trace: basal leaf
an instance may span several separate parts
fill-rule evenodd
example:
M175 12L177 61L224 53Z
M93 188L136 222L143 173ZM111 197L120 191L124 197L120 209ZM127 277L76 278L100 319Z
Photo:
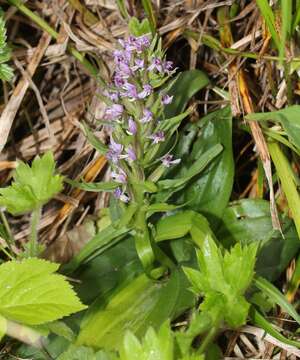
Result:
M160 327L164 321L178 315L185 309L192 304L194 298L191 292L187 290L187 283L185 278L179 270L174 270L169 280L158 282L153 281L143 274L116 290L108 297L102 300L102 305L96 302L94 307L91 307L82 326L77 340L77 344L91 346L97 348L104 348L108 350L119 349L122 343L125 334L127 330L132 331L138 337L144 335L149 326L153 326L155 330Z
M184 202L187 202L189 207L204 214L211 223L213 228L217 226L221 218L230 198L232 190L234 173L234 166L232 146L232 117L230 107L216 111L206 116L198 122L200 127L200 136L193 145L192 149L185 151L182 144L176 148L176 158L182 158L182 164L187 170L191 166L194 160L199 158L209 149L217 144L221 144L223 148L222 152L216 157L211 162L201 174L201 176L195 177L191 183L186 187L183 193ZM188 134L193 135L194 129L190 129Z
M78 298L70 285L63 276L55 273L60 265L36 258L29 258L21 262L13 261L6 262L0 266L0 314L9 319L22 323L30 325L37 325L56 320L75 312L85 309L85 307Z

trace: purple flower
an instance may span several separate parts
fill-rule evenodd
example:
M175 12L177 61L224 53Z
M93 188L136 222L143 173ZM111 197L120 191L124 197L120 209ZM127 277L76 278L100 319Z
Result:
M159 144L157 143L165 141L165 136L163 131L159 131L159 132L153 134L149 136L148 137L148 138L153 140L153 144Z
M111 160L114 164L118 163L119 159L121 158L121 154L123 150L123 145L117 143L111 138L108 152L106 154L107 159Z
M173 96L170 96L166 94L162 96L162 104L167 105L171 103L173 99Z
M162 164L166 167L170 167L172 165L179 164L181 161L181 159L177 159L171 160L173 159L173 155L168 154L166 155L162 158Z
M126 82L123 86L123 89L126 91L122 93L123 98L124 97L127 97L131 99L132 100L134 100L138 98L138 94L137 91L136 86L130 83Z
M174 70L173 67L173 62L171 61L164 61L162 65L163 67L164 72L168 74L169 74Z
M130 135L135 135L137 131L137 125L135 121L134 121L132 117L131 116L128 120L128 128L127 133Z
M129 161L135 161L137 158L135 151L132 147L128 147L126 150L127 157Z
M129 197L122 192L121 188L116 188L113 193L115 197L123 202L127 203L129 201Z
M119 75L121 74L116 73L114 76L114 83L116 87L121 87L125 84L125 80L124 80L123 76Z
M153 58L151 63L149 67L148 68L149 71L152 71L156 69L159 73L162 73L163 69L162 63L161 59L157 58Z
M118 67L118 70L120 74L123 78L124 79L125 79L131 76L132 74L132 72L129 65L127 63L121 62Z
M138 94L138 98L143 99L147 97L151 94L153 90L151 86L152 85L146 84L143 87L143 91Z
M116 171L112 171L111 173L111 177L116 181L122 183L126 183L127 179L127 175L126 174L121 168L117 168Z
M110 107L107 107L105 111L105 119L108 120L115 120L121 117L122 114L124 110L123 106L119 104L114 104Z
M106 89L103 93L103 95L110 99L110 100L115 102L118 101L119 97L119 96L118 92L111 92L107 90Z
M135 61L135 65L131 67L131 70L134 72L140 69L144 69L144 60L142 59L136 59Z
M153 114L152 113L149 109L145 108L143 111L143 116L144 114L143 118L140 119L141 124L142 123L146 123L150 122L153 118Z
M127 51L123 51L117 50L113 52L114 60L114 61L116 65L117 65L123 62L129 62L131 58L131 53Z

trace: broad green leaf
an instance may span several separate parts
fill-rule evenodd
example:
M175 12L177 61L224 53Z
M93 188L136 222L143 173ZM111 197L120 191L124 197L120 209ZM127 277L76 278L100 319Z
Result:
M220 154L223 148L220 144L216 144L205 152L192 164L188 170L183 176L176 179L167 179L158 181L158 186L161 190L168 189L173 187L177 188L183 185L206 168L206 167L216 156Z
M190 151L188 151L181 155L180 153L183 149L178 146L176 149L176 158L182 158L182 164L184 168L181 172L188 170L194 159L197 159L210 148L219 143L223 146L223 150L216 158L212 160L208 167L185 188L183 194L184 201L189 203L187 206L206 215L213 227L217 227L230 198L232 190L234 173L234 166L232 146L232 115L229 107L216 111L208 115L199 121L200 131L200 135Z
M143 336L150 325L155 329L159 328L166 319L171 319L177 316L184 310L193 303L194 297L187 289L187 283L182 273L178 270L174 270L171 275L170 279L164 281L154 282L145 275L141 275L113 292L109 298L102 299L102 303L96 302L94 307L92 306L86 316L86 318L82 325L77 341L77 345L84 345L111 350L120 348L125 334L127 330L131 331L137 336Z
M261 121L265 121L269 120L281 123L284 129L288 135L290 139L297 148L300 149L300 105L293 105L281 110L275 111L276 112L256 113L250 114L246 116L246 119L251 120Z
M79 182L74 180L68 179L64 179L65 181L74 187L87 191L96 192L108 192L112 191L117 188L122 184L115 182L111 181L107 182L89 183L83 181Z
M37 325L56 320L75 312L85 309L85 307L78 298L70 285L63 276L55 273L60 265L32 257L21 262L13 261L6 262L0 266L0 314L5 317L11 320L30 325Z
M40 158L38 155L33 161L31 167L20 161L14 174L14 180L11 186L0 189L0 205L6 207L8 211L14 215L28 212L36 208L41 206L51 199L55 195L62 190L63 184L63 178L59 175L54 175L55 168L55 164L53 156L51 152L47 152Z
M200 90L209 84L209 80L205 73L199 70L191 70L180 73L178 77L168 92L169 95L173 95L174 99L172 103L166 106L165 111L165 118L171 118L183 112L189 100Z
M285 238L283 239L279 231L273 229L271 220L269 203L265 200L253 199L245 199L231 203L226 209L222 219L222 223L215 234L222 244L227 248L237 243L244 245L255 243L259 245L256 264L256 273L272 281L276 279L284 271L291 260L296 254L300 246L299 241L295 227L291 219L281 216L282 230Z
M7 64L5 62L9 61L11 57L11 51L7 44L6 26L5 19L5 14L1 8L0 11L0 79L4 81L9 81L12 79L13 75L13 69Z
M78 268L80 264L85 263L91 260L102 253L109 248L114 245L118 242L131 230L125 226L120 228L117 228L112 225L109 225L104 229L96 234L81 250L68 264L64 265L62 269L64 273L70 273L74 271Z

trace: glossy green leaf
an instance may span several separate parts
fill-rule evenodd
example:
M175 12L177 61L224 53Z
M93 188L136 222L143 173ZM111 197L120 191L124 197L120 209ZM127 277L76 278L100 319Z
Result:
M188 102L198 91L202 89L209 84L209 80L205 73L199 70L191 70L180 73L176 80L168 92L169 95L174 95L174 99L172 103L166 106L165 111L165 118L171 118L183 112Z
M55 195L63 189L63 178L59 175L54 175L55 168L55 164L52 152L47 152L40 158L38 155L33 161L31 167L20 161L14 174L14 180L11 186L0 189L0 205L6 207L7 211L15 215L31 211L36 208L44 204L48 201Z
M221 225L216 232L216 236L223 245L228 248L236 243L246 244L255 243L259 244L258 256L256 264L256 273L272 281L276 279L283 272L290 261L296 254L300 246L295 227L292 221L287 217L281 217L282 230L285 238L283 239L279 231L273 229L270 214L269 204L266 200L252 199L245 199L231 203L227 208L224 213Z
M110 297L103 301L102 306L98 303L91 307L82 326L81 330L78 337L77 344L91 346L97 348L104 348L109 350L120 348L126 331L129 330L137 336L143 336L150 325L156 330L169 318L171 319L179 314L185 309L192 304L194 298L191 293L187 289L187 283L183 274L178 270L172 272L170 279L159 282L154 282L145 275L141 275L126 285L115 291Z
M64 276L54 273L60 265L36 258L30 258L21 262L13 261L6 262L0 266L0 314L9 319L30 325L34 325L41 324L59 319L72 313L85 309L85 306L81 303L70 285L66 280Z
M176 179L171 179L159 180L158 185L159 189L163 190L164 189L168 189L174 187L179 187L183 185L206 168L207 165L217 156L221 153L223 148L220 144L217 144L212 147L203 153L189 168L183 176Z
M175 154L180 157L183 156L182 161L184 167L188 170L194 159L198 159L211 147L219 143L223 146L223 150L209 165L201 175L193 180L184 190L184 201L188 202L188 206L195 211L205 214L214 228L218 225L231 195L234 175L234 166L232 146L232 116L229 106L210 114L200 120L199 125L201 128L199 137L192 147L192 152L188 151L185 155Z
M87 262L91 260L118 242L131 230L125 226L118 228L112 225L110 225L104 229L96 234L81 250L69 263L63 266L62 271L65 273L70 273L76 270L82 263Z

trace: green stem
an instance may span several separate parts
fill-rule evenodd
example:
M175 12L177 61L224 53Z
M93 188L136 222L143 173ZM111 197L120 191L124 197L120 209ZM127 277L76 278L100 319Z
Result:
M214 325L209 331L205 337L202 341L200 346L197 352L197 353L202 354L206 351L208 347L214 339L219 329L218 326Z
M48 33L49 35L55 39L57 39L59 35L47 22L38 15L25 6L23 3L18 0L7 0L8 3L18 8L18 10L28 17L34 22L42 29ZM78 51L72 46L68 45L67 49L71 55L75 58L83 65L90 75L96 78L101 82L99 83L104 83L102 79L100 78L98 69L91 64L85 57L85 56Z
M6 217L3 211L4 210L0 210L0 216L5 229L8 236L9 237L4 239L6 243L9 250L10 250L10 254L9 256L12 260L14 253L12 249L12 245L14 245L14 239L9 225ZM7 251L3 251L7 254L5 255L8 255L8 252Z
M29 256L33 257L38 255L38 226L40 221L41 213L41 207L37 207L39 208L34 209L31 215L30 233L29 244Z

